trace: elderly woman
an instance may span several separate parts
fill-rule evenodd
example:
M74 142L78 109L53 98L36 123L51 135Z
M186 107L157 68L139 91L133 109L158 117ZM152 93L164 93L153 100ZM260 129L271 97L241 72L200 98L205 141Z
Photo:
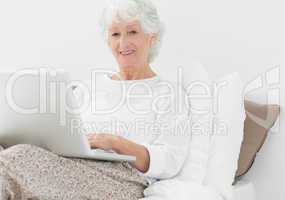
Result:
M91 113L83 115L83 119L98 122L107 122L115 119L124 124L139 126L135 123L140 120L140 129L136 127L130 130L113 129L107 130L89 130L88 139L92 148L98 148L106 150L112 150L118 153L136 156L136 161L131 163L123 162L109 162L63 157L36 146L26 144L15 145L0 152L0 171L2 187L1 200L8 199L54 199L78 200L89 199L138 199L143 197L143 192L146 187L154 182L176 176L180 171L187 157L189 142L189 135L184 126L178 127L188 119L188 113L183 100L178 102L177 95L182 94L178 87L163 80L151 69L150 64L158 53L163 31L162 26L155 7L148 0L112 0L104 11L101 24L103 34L118 64L118 72L101 75L98 79L96 101L102 109L112 107L123 95L124 101L111 112ZM121 89L123 84L129 93L123 93ZM80 95L79 91L75 88L74 95Z

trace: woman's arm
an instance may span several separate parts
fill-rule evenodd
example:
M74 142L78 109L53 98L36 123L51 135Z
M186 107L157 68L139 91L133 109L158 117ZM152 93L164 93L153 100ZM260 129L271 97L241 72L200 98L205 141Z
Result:
M188 110L184 101L181 106L183 106L180 111L176 109L176 104L168 100L162 105L160 110L165 110L165 112L159 113L152 125L160 125L158 130L151 131L147 134L154 136L151 142L143 141L139 145L133 142L124 138L108 134L98 134L93 141L93 147L108 150L112 149L119 153L133 155L137 157L136 162L132 163L133 166L143 173L144 176L159 179L167 179L175 176L180 172L187 158L189 151L191 136L191 123L189 123L189 108Z
M142 145L138 144L119 136L108 134L90 134L89 137L89 141L92 148L98 148L106 150L113 150L120 154L132 155L136 157L136 161L135 162L131 162L130 164L141 172L143 173L147 172L149 168L150 158L148 150Z
M114 141L113 148L113 149L120 154L123 154L136 156L136 161L132 163L131 164L140 171L144 173L147 172L148 168L149 168L150 158L148 150L142 145L138 144L119 136L118 135Z

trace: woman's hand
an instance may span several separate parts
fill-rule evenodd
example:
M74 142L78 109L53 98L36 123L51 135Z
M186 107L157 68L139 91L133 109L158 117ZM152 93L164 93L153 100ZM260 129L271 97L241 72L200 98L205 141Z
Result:
M113 150L118 153L121 154L132 155L136 157L136 161L129 164L131 164L132 165L140 171L142 172L146 172L148 170L150 161L150 156L148 151L144 146L140 145L122 137L110 134L105 134L101 133L103 134L89 134L87 135L91 148L99 148L105 150Z
M87 135L89 143L92 149L93 148L97 148L102 149L107 151L109 150L113 150L114 142L116 140L116 136L114 135L102 133L100 134L92 133Z

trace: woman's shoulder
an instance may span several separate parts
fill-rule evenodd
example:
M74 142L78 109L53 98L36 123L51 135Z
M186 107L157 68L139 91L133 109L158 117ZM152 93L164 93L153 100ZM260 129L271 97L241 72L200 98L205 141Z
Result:
M184 108L188 106L187 101L187 96L184 88L182 83L178 81L176 81L160 78L154 86L154 96L162 107L168 108L170 107L176 110L176 108Z
M185 92L185 89L182 82L168 79L161 77L158 76L159 78L157 82L153 85L154 89L156 89L162 92L173 92L177 93L179 91L183 93Z

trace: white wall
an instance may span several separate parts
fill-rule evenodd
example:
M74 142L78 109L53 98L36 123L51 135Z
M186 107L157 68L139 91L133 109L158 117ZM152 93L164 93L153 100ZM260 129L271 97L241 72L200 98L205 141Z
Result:
M263 75L269 68L279 65L281 69L280 83L282 92L280 97L281 107L285 107L284 61L280 55L285 55L284 4L282 0L241 0L237 1L229 0L202 0L198 1L190 0L171 1L161 0L155 0L166 26L167 31L160 56L153 65L159 68L175 67L185 64L190 57L200 60L205 66L213 77L217 77L228 72L239 71L245 84L259 75ZM76 0L24 0L0 0L0 69L17 69L23 67L36 67L45 66L62 67L70 71L75 78L79 78L88 74L88 70L95 67L106 67L115 66L115 63L99 34L98 21L104 1L86 0L82 1ZM282 186L285 174L281 169L285 170L285 162L282 154L285 150L285 137L284 110L280 121L281 127L279 133L271 134L247 177L253 181L258 191L258 200L266 200L270 199L283 200L285 196L285 192ZM250 96L260 101L265 101L265 93L256 92Z

